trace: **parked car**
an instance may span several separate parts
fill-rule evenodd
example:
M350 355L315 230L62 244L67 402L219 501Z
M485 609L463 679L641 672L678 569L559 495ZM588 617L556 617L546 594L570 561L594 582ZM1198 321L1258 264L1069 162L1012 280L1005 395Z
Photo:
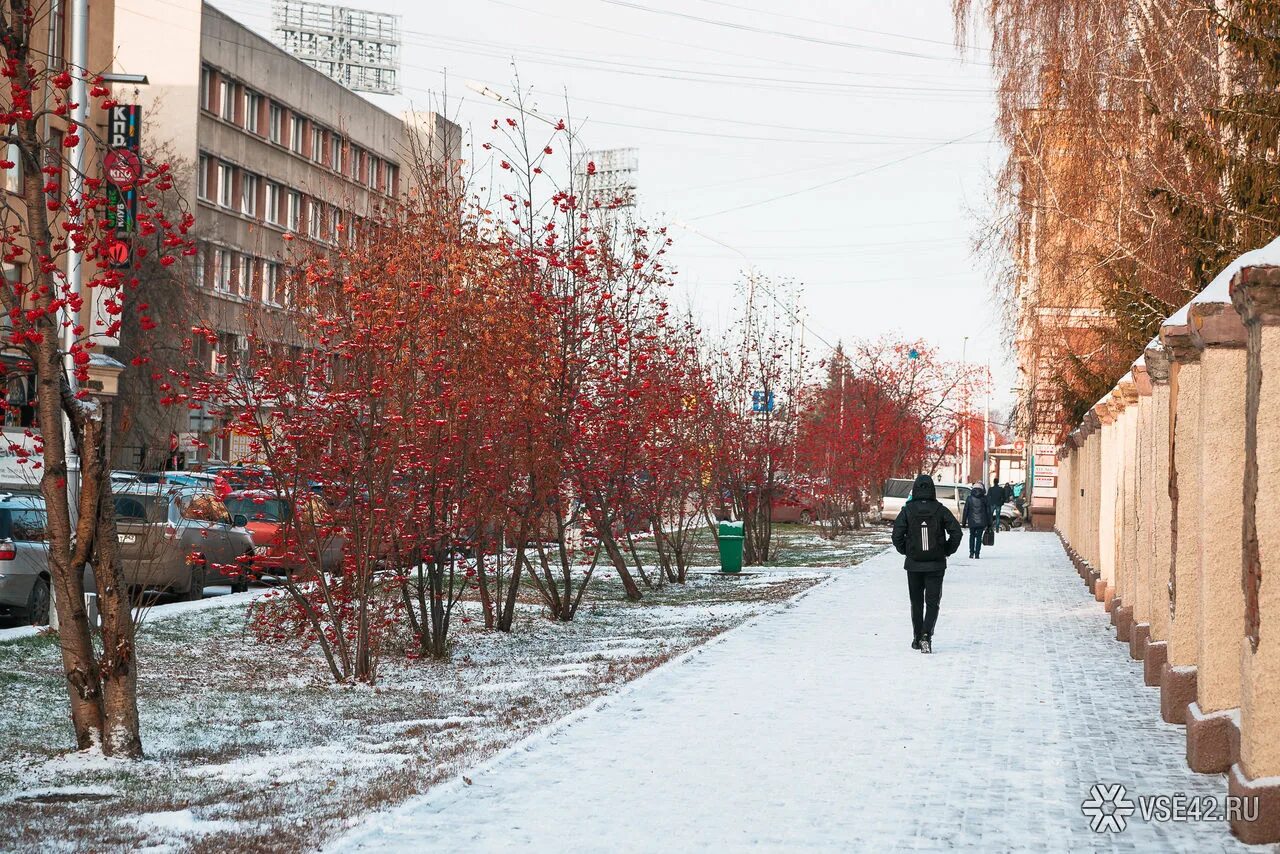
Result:
M207 466L202 473L223 478L227 485L233 490L245 490L249 489L264 490L272 489L275 485L273 474L270 469L264 466L248 465Z
M810 524L819 517L818 501L815 497L802 490L792 487L779 487L772 501L771 514L772 521L778 523L789 523Z
M218 479L217 475L205 472L181 471L165 471L160 473L164 484L172 486L182 486L201 487L209 490L213 490Z
M346 536L337 528L332 510L322 496L312 493L291 499L269 491L250 489L233 491L224 500L227 510L238 518L243 518L254 545L254 571L255 575L287 577L303 572L314 566L299 550L305 546L324 572L341 572ZM286 541L289 533L295 533L302 542L292 544ZM290 525L296 518L299 524Z
M901 478L894 478L886 481L881 503L881 520L887 522L893 522L910 497L913 479ZM936 498L953 512L957 519L961 518L964 504L971 490L969 486L950 483L935 483Z
M253 556L253 540L245 528L246 518L235 518L211 491L194 487L164 487L133 485L114 496L119 547L124 580L130 587L163 591L181 595L190 600L200 599L207 584L226 583L234 590L247 590Z
M0 618L20 619L35 625L48 624L50 601L50 575L48 569L47 518L44 498L36 494L4 494L0 495Z
M885 522L893 522L911 494L913 479L894 478L886 481L881 504L881 519ZM962 519L964 505L971 491L970 486L959 484L936 483L937 501L945 504L956 516L957 520ZM1014 527L1023 523L1022 515L1016 504L1008 502L1001 507L1001 519L1006 526Z
M156 472L146 472L127 470L114 470L109 475L113 491L118 491L134 484L144 484L159 485L164 483L164 477L162 473Z

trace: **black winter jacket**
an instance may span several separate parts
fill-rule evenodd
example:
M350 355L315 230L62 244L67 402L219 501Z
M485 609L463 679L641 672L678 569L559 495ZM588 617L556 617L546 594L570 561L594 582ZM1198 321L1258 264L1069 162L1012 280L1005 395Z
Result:
M892 541L895 548L900 554L906 554L909 508L914 508L914 512L919 513L921 509L936 509L939 513L947 536L946 547L946 555L950 556L957 551L962 541L963 533L959 524L950 510L936 501L936 489L932 480L928 475L919 475L913 484L911 500L902 508L895 520L892 535ZM947 565L946 558L934 561L918 561L906 556L904 566L907 571L916 572L933 572L945 570Z
M992 520L992 511L988 501L987 493L982 488L975 488L970 494L966 500L962 515L961 524L976 529L984 529L990 525Z
M989 506L998 508L1003 506L1009 499L1009 494L1005 487L997 484L992 487L987 493L987 502Z

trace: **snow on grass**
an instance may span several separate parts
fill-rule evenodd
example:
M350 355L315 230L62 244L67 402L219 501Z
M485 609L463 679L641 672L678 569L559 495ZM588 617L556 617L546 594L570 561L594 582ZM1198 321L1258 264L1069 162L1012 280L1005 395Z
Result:
M550 622L530 599L520 605L512 633L484 632L476 604L467 602L456 624L449 661L410 661L404 654L409 639L401 637L385 651L375 686L334 686L318 653L258 645L247 626L247 605L260 592L223 596L174 610L156 608L139 630L140 702L146 760L126 763L96 755L64 754L71 737L56 637L36 635L0 645L0 819L11 827L5 850L299 850L317 847L336 830L442 783L569 715L607 697L631 681L753 617L769 612L831 574L820 567L752 569L738 578L707 572L692 574L687 584L646 591L641 603L626 602L614 573L601 573L573 623ZM65 794L40 803L14 799L13 793L61 790ZM857 563L850 542L836 541L845 567ZM873 528L864 536L882 539L883 531ZM821 546L805 542L805 554Z

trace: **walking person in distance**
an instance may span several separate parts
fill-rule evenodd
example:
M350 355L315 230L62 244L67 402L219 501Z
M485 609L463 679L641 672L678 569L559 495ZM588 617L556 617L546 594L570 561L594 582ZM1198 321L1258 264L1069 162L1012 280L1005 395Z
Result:
M1001 520L1001 510L1003 506L1011 497L1009 491L999 483L996 478L987 494L988 505L991 509L991 524L995 532L999 532Z
M991 524L991 509L982 483L974 483L963 509L961 524L969 528L969 558L980 559L980 553L987 527Z
M943 583L948 557L957 551L963 536L960 526L951 511L936 500L936 490L931 477L922 474L915 479L910 500L899 513L894 523L892 542L897 551L905 556L904 567L907 572L913 631L912 648L925 653L932 653L932 639L938 616Z

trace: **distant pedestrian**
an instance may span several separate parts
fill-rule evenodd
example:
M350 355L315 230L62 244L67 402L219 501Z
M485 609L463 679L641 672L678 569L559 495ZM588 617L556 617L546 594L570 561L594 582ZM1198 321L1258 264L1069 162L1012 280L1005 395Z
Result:
M922 474L915 479L910 500L898 515L893 527L892 542L897 551L905 556L904 568L907 572L913 631L912 648L927 653L932 653L932 638L938 615L947 558L958 550L963 535L959 524L950 510L936 500L936 490L932 478Z
M969 558L980 559L980 553L983 542L983 536L991 522L991 511L985 490L981 483L974 483L964 505L961 524L969 527Z
M999 533L1001 521L1001 511L1005 503L1010 500L1011 496L1008 490L999 483L996 478L987 494L988 505L991 509L991 523L994 531Z

